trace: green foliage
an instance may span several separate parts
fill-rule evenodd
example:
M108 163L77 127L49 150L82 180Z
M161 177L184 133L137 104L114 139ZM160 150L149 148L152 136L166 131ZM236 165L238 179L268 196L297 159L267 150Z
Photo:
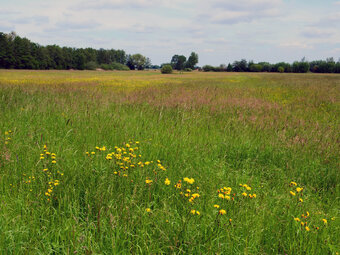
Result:
M150 65L149 60L144 56L140 54L136 54L132 55L129 55L128 57L127 66L132 70L143 70L148 66L146 65Z
M209 65L205 65L202 67L203 71L208 72L216 70L215 69L213 66Z
M298 73L307 73L309 71L310 67L309 63L304 61L299 61L301 62L295 61L292 66L292 68L293 72Z
M280 66L278 68L278 72L281 73L283 73L285 71L284 67Z
M186 58L186 57L182 55L174 55L171 60L171 63L170 63L175 70L183 70L186 68L188 68L192 70L196 67L195 66L198 62L198 54L192 52L187 61Z
M171 74L173 70L171 65L167 64L168 65L163 65L161 69L161 73L164 74Z
M62 48L56 45L49 45L45 47L31 42L28 39L19 37L13 32L9 34L0 33L0 68L32 69L77 69L81 70L94 68L94 63L97 66L101 64L105 64L110 65L114 63L118 63L124 66L127 62L127 56L123 50L116 50L112 49L108 50L101 49L97 50L90 48L83 49L83 48L78 49L66 47ZM119 68L123 68L121 67L114 67L114 69Z
M178 70L183 70L185 66L186 61L186 57L182 55L174 55L171 60L171 65L173 69Z
M113 62L114 63L108 64L101 64L100 67L101 68L104 70L119 70L126 71L131 70L127 66L122 64Z
M198 54L194 52L192 52L188 59L188 60L185 65L186 68L189 68L194 69L196 64L198 63L199 57L198 59Z
M97 66L98 67L96 62L92 61L88 62L85 64L85 69L88 70L96 70Z
M249 71L252 72L261 72L263 70L263 66L259 64L251 64L249 67Z
M226 70L228 72L232 72L233 70L232 65L229 63Z

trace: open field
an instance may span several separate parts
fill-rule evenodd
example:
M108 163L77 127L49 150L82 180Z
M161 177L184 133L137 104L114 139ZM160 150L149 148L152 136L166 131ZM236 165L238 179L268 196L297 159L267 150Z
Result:
M339 156L340 104L340 75L247 73L190 73L163 75L153 71L135 72L57 71L0 71L0 254L159 254L338 254L340 250Z

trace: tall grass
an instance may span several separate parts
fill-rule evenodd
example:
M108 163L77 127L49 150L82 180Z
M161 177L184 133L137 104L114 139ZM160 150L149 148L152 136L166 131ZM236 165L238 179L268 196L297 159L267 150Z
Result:
M339 75L295 74L222 74L198 73L164 75L154 72L0 71L0 231L0 254L114 254L118 253L259 254L336 254L339 250L339 112L340 79Z

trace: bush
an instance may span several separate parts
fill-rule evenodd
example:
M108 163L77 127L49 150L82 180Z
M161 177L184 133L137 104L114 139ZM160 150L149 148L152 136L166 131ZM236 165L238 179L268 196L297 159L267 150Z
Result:
M206 65L202 67L203 71L207 72L212 71L214 71L215 68L213 66L209 65Z
M278 72L282 73L286 70L283 68L285 67L279 66L277 70L278 70Z
M249 67L249 71L252 72L261 72L263 70L263 66L259 64L251 64Z
M189 72L194 71L190 68L185 68L184 71Z
M88 70L96 70L97 66L96 62L92 61L89 62L85 64L85 69Z
M163 65L161 69L161 73L164 74L168 74L172 73L173 70L171 65Z
M114 62L110 64L101 64L100 67L101 68L104 70L121 70L126 71L130 70L127 66L119 63Z

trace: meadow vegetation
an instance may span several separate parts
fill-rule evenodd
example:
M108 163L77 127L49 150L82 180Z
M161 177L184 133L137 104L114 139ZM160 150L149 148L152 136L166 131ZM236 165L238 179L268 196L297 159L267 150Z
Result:
M0 70L0 254L122 254L129 253L159 254L336 254L340 251L339 178L339 116L340 76L335 74L213 73L194 72L163 75L156 71L103 72L83 71L22 71Z

